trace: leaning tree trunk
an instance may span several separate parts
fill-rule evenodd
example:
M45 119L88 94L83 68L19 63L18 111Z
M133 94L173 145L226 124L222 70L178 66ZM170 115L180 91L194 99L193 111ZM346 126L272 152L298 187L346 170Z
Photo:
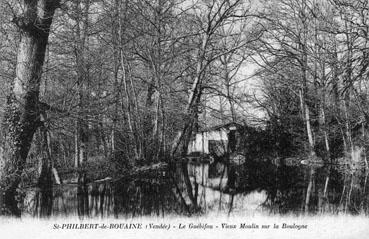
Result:
M205 61L206 55L206 48L209 40L209 36L205 35L200 49L199 50L199 57L197 61L196 68L196 76L192 85L191 93L189 97L185 112L186 114L185 124L183 130L179 132L173 142L171 152L172 159L176 153L178 149L180 144L183 142L181 155L186 155L190 136L192 132L194 119L198 117L198 105L201 99L202 91L202 83L204 71L207 65Z
M4 156L0 160L0 186L4 193L4 214L20 216L20 211L17 205L16 198L16 190L21 180L21 176L31 144L33 136L39 125L39 111L38 107L40 83L46 48L53 16L60 0L23 0L21 3L22 11L18 16L14 17L13 21L19 29L21 34L21 39L19 45L16 70L16 77L14 80L12 90L8 98L6 111L3 121Z

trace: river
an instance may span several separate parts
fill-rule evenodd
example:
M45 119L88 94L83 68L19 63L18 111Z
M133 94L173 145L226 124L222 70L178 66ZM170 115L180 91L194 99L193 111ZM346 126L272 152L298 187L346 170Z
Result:
M205 163L187 164L182 163L160 170L154 174L142 174L138 176L116 179L108 179L82 184L70 184L54 185L51 192L45 192L37 188L30 188L25 191L22 207L23 214L38 217L43 216L97 218L113 217L118 218L131 218L145 216L165 217L169 215L204 215L210 213L232 215L247 215L259 212L274 214L368 214L368 202L369 190L367 181L368 175L364 169L356 169L346 165L303 165L299 164L290 165L282 161L278 163L267 161L250 161L240 165L227 166L221 165L210 165Z

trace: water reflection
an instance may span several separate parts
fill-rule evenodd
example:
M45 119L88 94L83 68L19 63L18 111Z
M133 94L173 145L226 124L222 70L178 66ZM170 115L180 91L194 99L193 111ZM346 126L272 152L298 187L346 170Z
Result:
M77 184L69 184L53 186L52 191L46 191L41 188L29 191L25 201L24 213L31 212L36 216L77 216L81 218L90 217L125 217L156 216L163 217L169 214L187 215L213 213L228 214L248 214L260 211L278 214L292 213L297 214L307 213L312 214L331 213L368 214L368 173L364 170L354 170L341 165L328 165L312 166L299 164L295 165L288 165L283 162L276 163L266 162L249 161L241 165L235 165L200 163L179 163L155 174L145 173L129 177L124 177L116 180L108 179L87 183L83 180Z

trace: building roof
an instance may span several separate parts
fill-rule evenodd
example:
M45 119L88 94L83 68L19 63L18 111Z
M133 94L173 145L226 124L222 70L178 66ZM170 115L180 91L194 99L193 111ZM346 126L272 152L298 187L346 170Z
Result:
M223 124L210 127L200 129L198 132L204 132L217 131L221 129L233 130L230 128L234 128L235 129L243 127L244 126L240 124L235 122L231 122L229 123Z

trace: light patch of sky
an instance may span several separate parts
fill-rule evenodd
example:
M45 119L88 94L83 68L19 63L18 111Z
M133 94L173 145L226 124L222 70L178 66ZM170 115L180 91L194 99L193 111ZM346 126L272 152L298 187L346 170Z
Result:
M261 83L260 79L255 76L256 71L261 68L257 64L250 62L243 63L241 67L235 76L233 81L230 83L234 83L232 88L233 94L231 95L235 98L234 105L235 113L239 122L244 122L247 124L256 125L260 125L260 124L266 116L264 111L259 108L253 100L254 96L259 100L262 98ZM232 119L230 115L230 105L227 99L223 97L222 104L221 106L219 96L214 95L206 99L206 103L207 108L205 113L207 117L211 117L213 111L223 111L226 116L226 121L231 121ZM206 118L207 124L216 124L227 123L220 119L216 117L217 118ZM199 117L204 120L204 116ZM206 125L211 126L213 125Z

